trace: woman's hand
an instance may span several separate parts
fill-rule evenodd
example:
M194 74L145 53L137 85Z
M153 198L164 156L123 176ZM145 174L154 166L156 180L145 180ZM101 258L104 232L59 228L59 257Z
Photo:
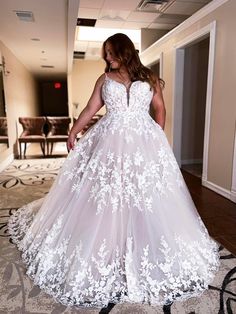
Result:
M71 131L67 140L67 148L68 152L72 149L73 151L75 144L76 138L76 134L72 132Z
M73 150L75 145L76 140L76 136L87 124L98 110L103 106L103 102L101 93L101 89L105 79L105 74L102 74L98 79L96 82L93 92L89 100L87 105L82 111L70 131L67 142L67 147L68 151Z

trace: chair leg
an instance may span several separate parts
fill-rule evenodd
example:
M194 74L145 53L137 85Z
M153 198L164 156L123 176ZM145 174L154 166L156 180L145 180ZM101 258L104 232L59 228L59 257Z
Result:
M44 157L45 157L45 142L40 142L41 149Z
M49 155L49 148L50 144L48 140L46 143L47 155Z
M51 142L51 146L50 155L52 155L53 149L53 142Z
M19 154L20 160L22 157L22 151L21 142L19 142Z
M26 156L27 143L25 141L24 145L25 143L24 148L24 159Z

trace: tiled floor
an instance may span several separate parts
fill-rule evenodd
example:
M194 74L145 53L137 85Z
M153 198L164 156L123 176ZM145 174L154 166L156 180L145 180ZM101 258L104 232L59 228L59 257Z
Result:
M214 238L234 254L236 255L236 204L220 195L201 185L201 179L190 174L182 169L182 173L189 189L192 197L200 215L206 226L211 236Z

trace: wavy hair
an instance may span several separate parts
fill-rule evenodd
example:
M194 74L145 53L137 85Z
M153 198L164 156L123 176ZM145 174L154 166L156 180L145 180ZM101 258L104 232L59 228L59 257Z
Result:
M110 63L106 59L106 54L105 47L107 43L111 44L114 52L115 57L121 62L121 65L125 66L127 70L130 77L131 81L135 81L137 80L144 81L148 82L154 90L158 79L162 87L164 87L164 81L161 79L156 77L152 70L144 66L141 62L137 51L133 43L128 36L122 33L117 33L107 38L103 44L102 49L102 57L106 63L105 72L110 72Z

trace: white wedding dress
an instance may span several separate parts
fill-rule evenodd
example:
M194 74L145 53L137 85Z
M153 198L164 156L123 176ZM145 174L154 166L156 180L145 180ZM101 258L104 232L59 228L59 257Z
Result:
M168 304L175 300L181 300L201 294L212 280L219 266L218 244L211 238L198 214L163 130L149 115L149 108L153 93L147 82L134 81L128 92L124 85L106 76L102 89L102 94L107 112L96 124L87 131L67 157L50 191L45 198L33 202L21 208L9 218L9 234L22 252L23 259L27 266L27 274L33 279L34 283L65 305L104 307L110 302L115 303L123 302L144 303L153 305Z

